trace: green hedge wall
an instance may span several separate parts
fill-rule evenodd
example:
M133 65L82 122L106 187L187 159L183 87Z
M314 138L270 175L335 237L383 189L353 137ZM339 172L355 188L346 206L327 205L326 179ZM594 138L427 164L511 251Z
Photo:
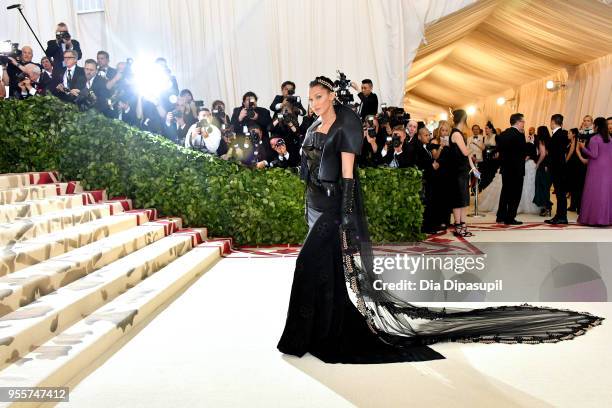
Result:
M211 236L232 237L239 244L301 243L308 231L304 218L304 185L296 175L287 170L251 170L232 163L178 146L162 137L141 131L118 121L108 119L94 112L80 113L74 106L63 103L53 97L37 97L22 101L0 100L0 173L15 172L58 170L66 180L81 180L86 189L106 188L111 196L131 197L138 208L154 207L163 215L181 216L187 226L207 226ZM416 169L380 169L360 169L372 239L376 242L404 242L424 239L420 229L423 207L419 197L422 176Z

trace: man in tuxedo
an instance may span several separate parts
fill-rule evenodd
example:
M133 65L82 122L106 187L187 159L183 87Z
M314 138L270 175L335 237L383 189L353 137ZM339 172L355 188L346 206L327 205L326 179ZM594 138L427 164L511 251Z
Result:
M566 178L567 174L566 160L566 156L568 141L568 135L566 130L562 129L563 121L563 116L560 114L554 114L551 118L550 126L552 130L552 137L550 143L548 154L553 184L557 201L556 208L556 213L554 217L544 221L549 224L567 224L567 199L566 195L567 191Z
M437 232L435 227L434 198L434 185L433 181L434 173L440 166L435 160L431 151L433 145L430 144L431 139L431 135L429 131L425 126L418 130L418 139L417 148L414 153L416 167L423 172L421 198L425 208L423 215L423 219L422 232L429 233L433 233Z
M268 167L269 168L297 168L300 163L300 159L299 155L288 151L286 144L283 138L276 137L270 140L270 145L278 157L272 159L271 161L265 160L259 161L255 166L260 169Z
M41 65L42 69L41 74L39 81L45 89L49 91L49 86L51 85L53 76L53 67L49 58L45 56L41 60Z
M64 56L64 52L68 50L72 50L76 52L76 59L75 63L82 58L82 54L79 42L75 39L72 38L68 31L68 26L64 23L59 23L56 28L56 38L48 41L45 53L52 61L53 66L56 70L65 66Z
M162 135L168 139L182 146L185 145L185 139L187 136L190 128L185 121L182 110L176 110L167 113L165 123L162 130Z
M122 93L119 97L117 107L118 108L115 113L117 119L122 121L133 127L139 127L140 121L138 118L136 110L133 106L133 98L130 94L126 93Z
M74 102L79 95L81 91L85 86L87 81L84 69L76 65L77 63L78 55L76 51L72 50L68 50L64 52L64 61L65 67L55 67L52 74L53 78L51 88L54 95L67 102Z
M21 91L17 98L21 99L25 99L33 96L40 95L45 95L46 91L44 87L40 82L40 76L41 70L39 66L34 64L31 64L26 67L24 72L26 76L21 82L19 82L18 86Z
M381 150L381 162L385 165L392 168L404 168L409 167L410 164L408 158L408 149L413 150L416 144L408 141L405 130L401 127L397 127L393 131L391 136Z
M230 122L237 134L243 133L243 127L246 126L249 128L256 125L262 129L263 129L263 141L267 144L269 140L267 131L272 121L268 110L257 106L257 95L250 91L243 95L242 99L243 103L241 106L234 108Z
M107 88L107 79L98 75L97 66L97 62L91 58L85 61L84 69L86 77L86 82L85 86L81 91L81 93L89 92L94 94L96 99L95 108L101 113L108 117L111 117L110 107L108 102L110 97L110 92Z
M270 106L270 111L275 113L279 113L283 110L284 104L291 103L299 110L299 114L303 116L306 115L306 111L301 102L289 102L288 97L294 95L296 86L294 82L290 81L284 81L281 86L281 95L276 95L273 101Z
M519 225L523 223L515 219L520 201L525 173L525 160L527 152L527 147L524 132L525 119L523 115L519 113L511 114L510 121L511 127L502 132L496 139L497 147L501 164L502 186L496 220L499 224L502 222L507 225Z
M109 65L109 59L110 61L109 53L105 51L101 50L102 51L98 51L97 56L96 55L97 61L98 75L105 78L109 81L115 77L117 70Z
M27 74L27 70L31 67L39 65L32 61L33 57L33 49L29 46L22 46L22 53L21 57L17 59L10 57L5 71L3 71L4 76L3 81L9 85L9 98L20 98L21 92L21 88L17 85L22 81L21 74Z

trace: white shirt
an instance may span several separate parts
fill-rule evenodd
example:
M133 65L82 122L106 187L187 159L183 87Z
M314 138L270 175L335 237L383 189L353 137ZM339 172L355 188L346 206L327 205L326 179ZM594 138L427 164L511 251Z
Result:
M476 137L472 136L470 137L469 142L469 150L471 155L476 157L476 161L481 162L483 159L482 151L479 146L482 146L484 142L482 135L477 135Z
M561 127L557 127L553 129L551 135L551 136L554 135L555 132L559 129L561 129Z
M92 86L95 79L95 77L87 81L86 85L87 89L91 89Z
M209 134L205 139L202 135L198 135L193 138L193 145L192 142L192 134L196 127L197 127L197 123L192 125L189 129L185 138L185 147L189 148L194 147L201 147L203 144L209 152L214 153L218 150L220 144L221 138L221 133L219 129L214 125L210 125L213 130Z
M65 88L70 88L68 82L68 72L70 72L71 78L72 80L74 77L76 66L76 65L71 68L66 70L64 74L63 80L63 84Z

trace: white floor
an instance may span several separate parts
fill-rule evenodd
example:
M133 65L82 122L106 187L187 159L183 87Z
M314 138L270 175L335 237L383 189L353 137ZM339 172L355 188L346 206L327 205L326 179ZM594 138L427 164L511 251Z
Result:
M482 407L608 407L612 401L611 353L612 325L609 320L577 339L556 344L528 345L478 344L441 344L432 346L447 359L429 362L376 365L326 365L308 354L302 359L281 355L275 347L283 328L295 258L228 259L223 260L191 286L130 341L71 391L70 402L57 405L63 407L113 408L200 407ZM610 319L612 315L612 303L566 304L561 307L590 312Z

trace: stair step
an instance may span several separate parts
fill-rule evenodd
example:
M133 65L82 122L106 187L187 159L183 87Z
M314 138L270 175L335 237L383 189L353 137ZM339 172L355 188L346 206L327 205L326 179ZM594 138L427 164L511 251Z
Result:
M45 214L83 206L93 202L93 198L90 198L87 193L75 194L51 197L39 200L33 200L10 204L0 205L0 223L8 223L20 218L26 218L33 217Z
M80 193L84 191L78 181L71 181L64 183L34 185L8 189L0 189L0 205L8 204L30 200L41 199L60 195Z
M220 241L208 242L193 249L123 294L96 310L88 316L45 343L32 350L0 373L0 386L24 387L29 386L63 386L71 381L77 373L82 372L125 334L154 314L157 309L196 278L202 274L221 258L219 248L227 245Z
M16 243L0 249L0 276L8 274L91 243L145 223L149 221L147 212L130 212L104 218L29 240Z
M32 185L59 183L59 175L55 172L30 172L28 173L18 173L0 174L0 189L6 189Z
M92 273L0 318L0 339L4 340L0 345L0 368L12 363L55 335L61 332L84 316L88 315L108 302L188 252L193 248L192 237L197 232L193 232L190 236L185 234L168 236Z
M164 222L153 221L79 248L0 278L0 317L10 313L34 301L38 298L48 294L86 275L169 235ZM206 229L201 238L205 239Z
M112 215L116 210L118 214L123 212L123 207L118 203L111 204L95 204L51 213L24 219L19 219L10 223L0 224L0 246L22 241L53 232L63 230L81 224Z

